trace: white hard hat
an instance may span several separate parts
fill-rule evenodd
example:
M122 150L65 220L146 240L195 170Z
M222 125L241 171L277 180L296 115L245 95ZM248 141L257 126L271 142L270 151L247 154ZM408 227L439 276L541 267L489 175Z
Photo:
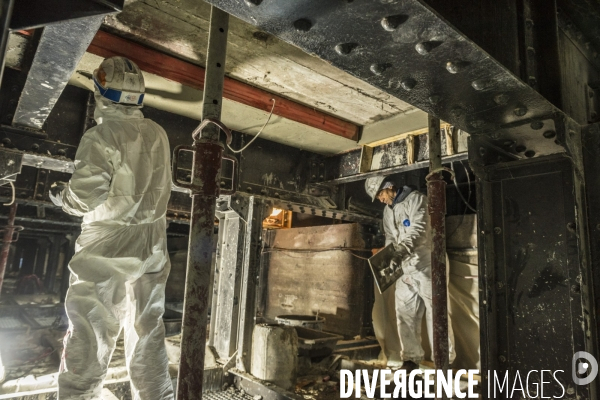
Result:
M103 61L99 67L93 74L94 84L100 95L116 103L137 105L141 105L143 101L145 88L144 79L140 69L135 63L124 57L111 57Z
M382 183L384 182L385 178L384 176L374 176L376 177L371 177L366 179L365 182L365 189L367 193L372 199L372 201L374 201L378 193L382 188Z

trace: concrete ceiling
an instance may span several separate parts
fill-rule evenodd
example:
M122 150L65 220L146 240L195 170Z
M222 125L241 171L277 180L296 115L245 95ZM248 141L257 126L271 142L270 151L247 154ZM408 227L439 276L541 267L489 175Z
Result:
M226 74L232 78L363 127L360 142L356 142L286 118L274 115L262 135L267 139L323 154L333 154L348 151L369 143L426 127L427 117L424 112L305 52L236 18L231 16L227 54ZM128 0L122 13L106 17L102 28L120 36L199 66L205 66L210 12L211 6L201 0ZM202 91L146 72L147 89L146 104L153 107L197 119L201 116ZM268 112L225 99L222 119L230 128L254 135L268 118ZM92 82L87 76L98 66L102 59L94 54L85 53L69 83L92 90ZM10 38L7 54L7 66L18 68L27 39L14 33Z
M259 30L255 27L231 16L230 25L226 74L233 78L274 93L359 125L364 125L361 143L367 143L427 126L426 114L412 106L330 65L326 62ZM210 5L198 0L128 0L123 12L106 18L105 27L120 35L201 66L205 66L210 9ZM271 125L264 132L265 138L324 153L336 153L356 148L358 143L279 117L273 117ZM197 118L201 115L198 106L202 92L169 85L168 98L156 95L150 105ZM267 117L267 113L226 100L223 119L235 129L254 134ZM164 85L159 80L152 78L160 86ZM155 88L157 93L164 88ZM182 99L178 99L177 93L181 94Z

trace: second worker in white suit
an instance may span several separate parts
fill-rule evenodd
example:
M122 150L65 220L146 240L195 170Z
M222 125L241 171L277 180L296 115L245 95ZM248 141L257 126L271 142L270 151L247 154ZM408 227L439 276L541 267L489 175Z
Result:
M386 246L393 243L404 273L402 277L395 282L395 306L398 329L401 345L401 357L406 368L415 368L424 357L424 352L421 342L421 327L423 315L426 317L427 333L430 348L433 349L432 291L431 268L431 249L432 241L429 215L427 211L427 196L406 186L399 190L383 177L373 177L366 180L365 189L373 201L377 199L386 205L383 215L383 224L386 240ZM449 316L448 320L449 342L449 362L453 363L455 356L453 333Z

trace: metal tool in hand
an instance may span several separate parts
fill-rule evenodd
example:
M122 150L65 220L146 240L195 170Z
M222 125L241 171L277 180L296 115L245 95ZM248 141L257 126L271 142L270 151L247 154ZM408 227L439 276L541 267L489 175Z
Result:
M403 270L401 266L401 259L398 258L398 253L395 248L394 244L390 244L370 258L368 261L376 283L380 293L382 293L396 282L403 274Z

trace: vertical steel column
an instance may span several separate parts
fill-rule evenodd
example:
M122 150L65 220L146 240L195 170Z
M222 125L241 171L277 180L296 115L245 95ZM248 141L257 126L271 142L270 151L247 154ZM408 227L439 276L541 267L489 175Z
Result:
M5 56L7 44L9 36L9 31L11 18L14 4L14 0L0 0L0 84L2 79L5 62Z
M216 199L219 194L219 187L223 146L219 141L219 127L209 124L198 136L194 136L194 161L191 184L193 201L190 228L190 235L181 342L181 354L177 388L177 399L181 400L202 399L204 363L207 331L208 303L214 234L214 224ZM211 12L203 104L202 119L220 119L225 65L229 15L213 6Z
M17 204L15 201L10 207L7 223L6 229L4 234L2 248L0 252L0 294L1 292L2 286L6 268L6 266L10 249L10 244L12 243L13 231L17 208Z
M446 185L442 175L440 120L430 115L428 116L429 130L428 138L429 149L430 173L427 178L428 198L428 210L430 217L433 243L431 256L432 274L433 314L434 361L437 369L447 370L449 366L448 312L447 295L446 250L445 218L446 208Z

